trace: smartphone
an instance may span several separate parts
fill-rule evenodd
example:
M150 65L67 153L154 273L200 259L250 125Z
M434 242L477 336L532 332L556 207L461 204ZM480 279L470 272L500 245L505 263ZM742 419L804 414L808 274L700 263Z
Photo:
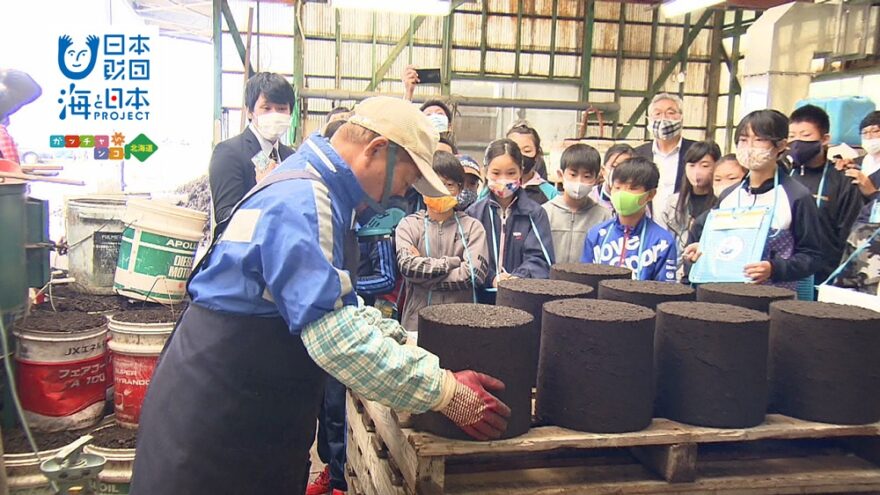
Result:
M439 68L435 69L416 69L419 78L420 84L441 84L441 72Z

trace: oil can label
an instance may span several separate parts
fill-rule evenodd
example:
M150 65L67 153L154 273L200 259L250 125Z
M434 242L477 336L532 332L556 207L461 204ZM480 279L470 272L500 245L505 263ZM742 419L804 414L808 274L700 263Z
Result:
M83 360L60 363L39 363L17 360L17 383L23 408L27 411L50 417L60 417L74 414L92 405L105 400L107 385L107 355L103 354Z

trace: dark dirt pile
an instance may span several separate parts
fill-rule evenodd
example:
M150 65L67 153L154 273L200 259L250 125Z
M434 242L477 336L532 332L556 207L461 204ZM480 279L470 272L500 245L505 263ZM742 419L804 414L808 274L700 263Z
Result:
M170 308L166 307L154 309L139 309L124 311L114 315L113 319L117 321L131 323L172 323L177 321L185 308L185 304L179 306L175 306L174 311Z
M136 442L137 430L122 428L115 424L111 424L97 429L90 434L94 437L92 444L100 447L116 449L134 449Z
M42 451L50 450L63 447L78 439L82 436L90 432L87 430L80 430L76 431L68 431L49 433L32 432L38 448ZM18 428L6 430L5 428L2 432L4 454L14 454L31 453L32 450L23 429Z
M44 311L35 311L23 319L16 323L16 328L23 330L31 330L47 332L67 332L69 333L89 330L106 324L106 318L102 315L97 315L75 311L58 312Z

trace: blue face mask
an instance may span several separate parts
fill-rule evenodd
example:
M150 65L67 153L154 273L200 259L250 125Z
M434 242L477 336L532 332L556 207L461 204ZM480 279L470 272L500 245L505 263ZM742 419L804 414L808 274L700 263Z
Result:
M449 131L449 120L445 114L432 114L427 116L432 125L439 133L443 133Z

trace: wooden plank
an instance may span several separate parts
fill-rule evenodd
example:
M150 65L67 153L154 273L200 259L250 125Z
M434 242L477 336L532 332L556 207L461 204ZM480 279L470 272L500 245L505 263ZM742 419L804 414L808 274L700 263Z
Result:
M878 466L880 466L880 438L847 438L842 442L846 445L857 455L869 461Z
M441 495L447 493L445 487L445 459L442 457L428 457L418 459L416 484L415 489L415 493L421 495Z
M390 457L394 459L403 476L407 486L411 491L415 491L417 474L417 456L415 451L409 443L394 417L390 409L375 402L362 401L364 414L370 416L377 434L382 440L388 450ZM357 414L353 400L349 394L348 405L348 416L350 421L361 421L354 416Z
M359 436L355 436L350 425L348 429L347 456L346 466L354 471L355 475L358 479L357 483L358 487L364 495L379 495L370 478L361 456L362 448L357 442L363 439Z
M779 415L768 415L764 424L748 429L722 429L691 426L657 417L646 430L620 434L601 434L578 432L552 426L534 428L529 432L513 439L485 442L477 442L446 439L427 433L404 429L404 433L416 452L422 456L444 456L468 454L499 454L515 452L534 452L568 448L629 447L686 443L733 442L767 439L790 439L869 436L874 437L880 436L880 423L865 425L836 425L810 422Z
M370 480L379 495L406 495L401 485L395 486L388 461L379 458L373 448L371 439L372 434L368 432L364 423L356 421L348 421L350 434L349 444L358 450L354 457L359 457L354 466L359 477ZM351 449L348 454L352 454Z
M538 493L542 495L644 494L757 495L772 494L864 493L880 491L880 470L863 460L853 456L823 456L786 459L758 459L743 461L701 462L697 471L698 477L694 483L672 484L657 479L639 464L546 469L515 470L491 473L460 475L448 475L446 481L448 495L522 495Z
M631 448L631 453L646 467L660 476L669 483L693 482L696 478L697 450L697 444L691 443L684 444L675 444L664 446L648 446Z

